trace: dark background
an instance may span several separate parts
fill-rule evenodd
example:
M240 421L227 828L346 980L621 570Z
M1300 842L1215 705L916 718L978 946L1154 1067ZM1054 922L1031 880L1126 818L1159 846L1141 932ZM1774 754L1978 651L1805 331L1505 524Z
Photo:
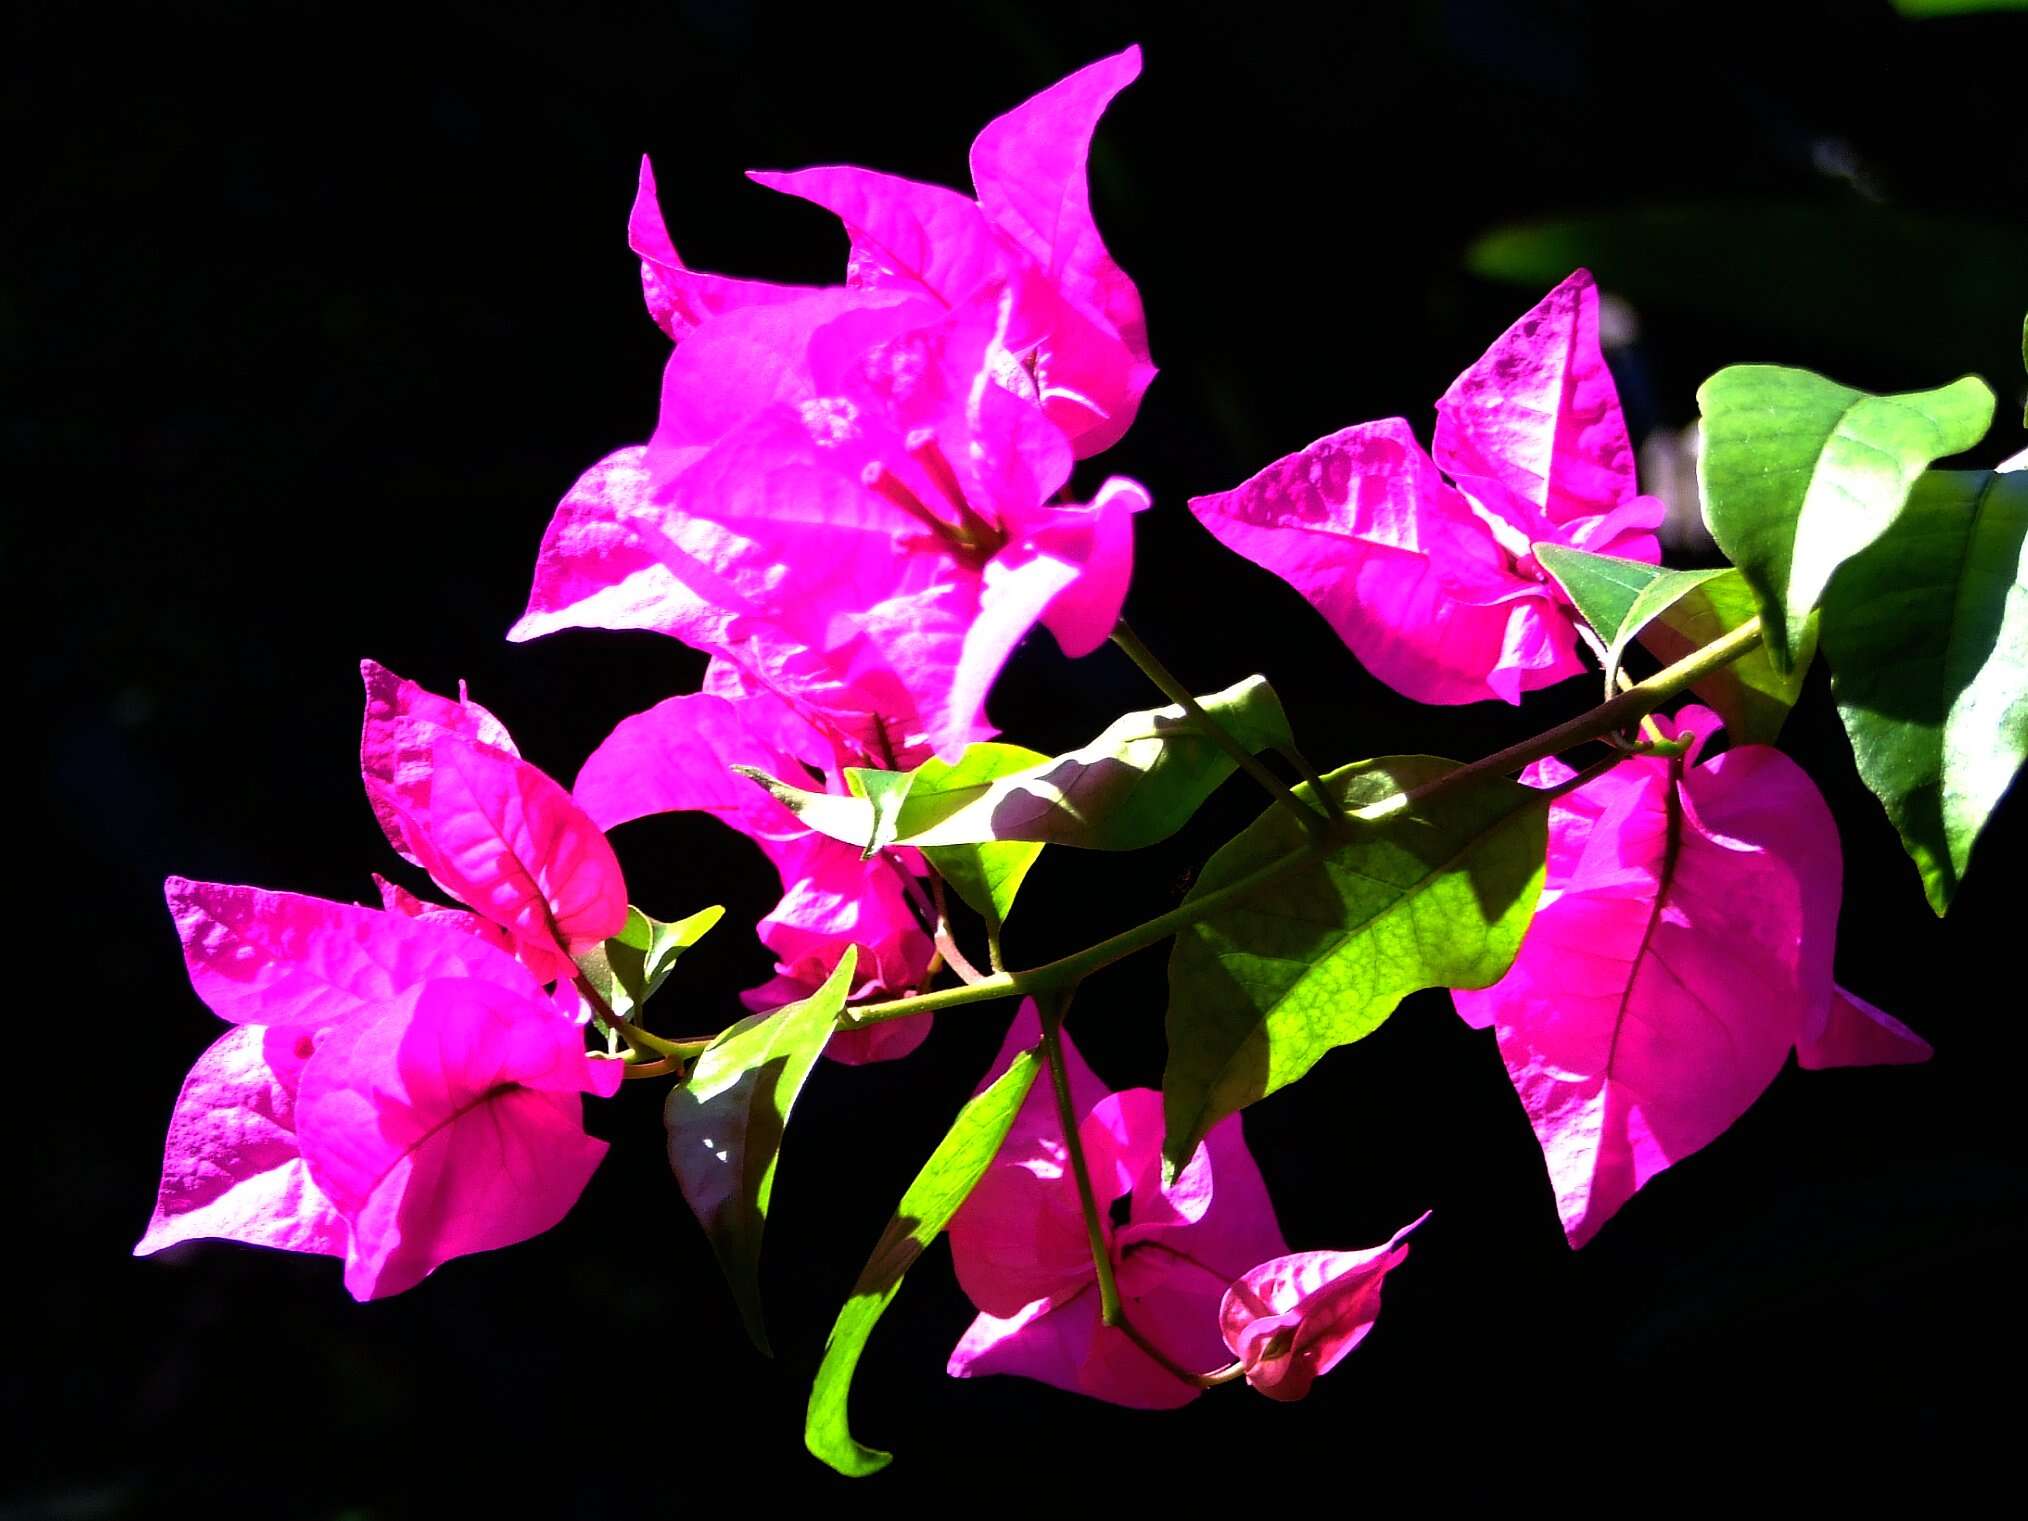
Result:
M17 861L15 1141L5 1351L4 1517L110 1517L204 1504L293 1517L425 1515L444 1497L600 1517L845 1490L801 1451L800 1409L826 1326L893 1201L997 1046L1002 1009L949 1014L907 1063L817 1072L785 1149L765 1275L779 1361L754 1357L662 1160L654 1084L589 1114L616 1149L564 1225L527 1246L458 1262L391 1302L354 1306L332 1261L205 1244L134 1262L177 1082L218 1028L185 983L158 884L170 872L354 899L396 866L358 792L356 660L369 654L441 691L465 676L535 761L565 779L616 720L696 681L702 658L657 637L584 633L507 646L549 510L582 467L651 429L666 342L643 315L623 231L639 152L653 151L675 240L696 267L816 283L842 270L843 240L823 213L747 184L741 170L845 160L959 185L976 128L1076 66L1138 39L1147 71L1104 121L1092 168L1100 226L1147 299L1160 378L1110 466L1153 488L1130 610L1144 636L1201 691L1267 668L1320 762L1400 748L1478 755L1584 705L1582 681L1507 709L1422 710L1379 687L1281 583L1218 551L1183 506L1338 425L1401 413L1427 437L1433 397L1537 294L1582 259L1638 313L1641 339L1615 357L1636 429L1684 425L1700 379L1732 360L1792 361L1877 390L1930 386L1978 369L2003 396L1985 463L2021 447L2018 324L2028 301L2028 155L2020 110L2028 15L1907 23L1885 5L1355 4L1312 19L1261 4L961 8L461 5L381 15L351 5L26 7L5 47L7 560L26 649L13 726L40 768ZM1879 809L1858 786L1820 675L1788 738L1837 810L1848 848L1840 979L1936 1042L1928 1068L1785 1075L1727 1136L1644 1191L1581 1255L1564 1247L1538 1153L1492 1046L1430 994L1246 1120L1293 1246L1362 1246L1433 1207L1376 1335L1300 1407L1225 1389L1170 1417L1122 1411L1014 1380L948 1381L941 1364L970 1316L939 1248L909 1281L857 1380L858 1432L900 1454L856 1499L915 1505L942 1490L1060 1512L1113 1484L1125 1504L1294 1504L1315 1485L1347 1506L1456 1491L1602 1507L1705 1489L1947 1493L2016 1443L2028 1171L2019 1134L2022 803L2008 803L1949 922L1934 921ZM759 854L705 819L634 824L617 836L637 902L668 917L720 900L732 910L657 1010L663 1028L715 1027L767 963L745 929L774 898ZM1188 869L1259 807L1234 783L1184 837L1137 860L1044 857L1009 940L1016 961L1043 959L1170 904ZM1039 634L1003 678L991 706L1009 736L1050 750L1151 696L1110 650L1071 669ZM1162 958L1148 954L1093 980L1071 1028L1116 1087L1159 1077ZM1471 252L1495 227L1569 215L1590 221Z

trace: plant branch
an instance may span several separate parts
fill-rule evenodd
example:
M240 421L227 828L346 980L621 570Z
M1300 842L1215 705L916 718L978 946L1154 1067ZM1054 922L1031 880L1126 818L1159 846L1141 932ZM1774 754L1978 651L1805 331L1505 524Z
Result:
M1282 876L1315 862L1347 839L1363 823L1377 822L1483 776L1511 774L1536 760L1619 731L1760 645L1762 636L1757 617L1593 709L1532 738L1332 822L1328 832L1237 881L1077 953L1030 970L990 975L977 983L858 1007L846 1023L848 1028L970 1004L1026 995L1071 986L1100 968L1150 946L1248 896ZM1570 787L1590 779L1601 768L1588 768Z

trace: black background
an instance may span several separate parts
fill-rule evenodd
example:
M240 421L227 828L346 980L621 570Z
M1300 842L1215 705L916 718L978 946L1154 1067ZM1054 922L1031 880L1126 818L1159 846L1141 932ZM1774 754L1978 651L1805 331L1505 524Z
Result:
M826 1326L894 1199L998 1044L1001 1009L952 1013L907 1063L816 1073L785 1149L764 1273L779 1360L754 1357L662 1161L654 1084L589 1112L615 1150L565 1224L530 1245L458 1262L391 1302L354 1306L330 1261L206 1244L135 1262L179 1075L217 1030L185 983L158 884L170 872L355 899L395 866L357 788L358 658L369 654L441 691L465 676L535 761L565 780L616 720L696 681L702 658L655 636L576 634L507 646L548 512L580 468L651 429L666 342L642 314L623 231L639 152L654 153L675 241L696 267L814 282L837 278L844 241L823 213L748 185L741 170L842 160L960 185L975 129L1072 68L1138 39L1147 71L1104 121L1092 171L1100 226L1146 296L1160 377L1127 441L1100 462L1153 488L1130 610L1144 636L1201 691L1265 667L1320 762L1403 748L1477 755L1584 705L1582 681L1511 710L1415 708L1367 677L1286 587L1216 549L1183 504L1346 422L1401 413L1427 437L1431 398L1555 277L1503 285L1468 272L1472 239L1515 218L1688 205L1644 246L1599 230L1571 246L1638 310L1642 341L1616 359L1636 428L1688 422L1696 383L1723 362L1778 359L1886 390L1983 371L2003 397L1985 462L2021 447L2017 324L2028 303L2028 153L2019 110L2028 16L1906 23L1883 5L1351 4L1309 19L1265 4L1015 5L955 8L461 5L381 15L350 5L26 7L7 47L7 559L26 652L13 729L41 767L17 834L13 1198L4 1360L7 1516L124 1516L204 1503L263 1515L410 1516L455 1496L603 1517L848 1489L802 1453L800 1409ZM1593 1507L1718 1491L1951 1489L2017 1442L2024 1202L2018 797L2002 810L1958 909L1936 922L1879 809L1858 786L1820 675L1787 740L1831 798L1848 847L1840 979L1934 1039L1923 1069L1786 1074L1726 1137L1650 1186L1580 1255L1564 1247L1537 1151L1491 1044L1429 994L1246 1121L1294 1246L1359 1246L1434 1208L1372 1340L1295 1408L1229 1388L1169 1417L1122 1411L1014 1380L949 1381L941 1364L970 1316L939 1249L878 1332L856 1390L858 1432L900 1454L856 1499L915 1505L942 1491L1063 1512L1114 1485L1123 1504L1293 1504L1316 1485L1349 1506L1454 1491ZM722 900L729 919L686 963L663 1028L715 1027L768 959L744 931L774 896L758 853L705 819L633 824L616 836L637 902L668 917ZM1234 783L1181 839L1133 860L1044 857L1009 940L1016 961L1044 959L1172 903L1190 866L1258 809ZM1110 650L1071 669L1039 634L1001 680L991 710L1010 737L1050 750L1150 696ZM1092 981L1071 1026L1100 1073L1121 1088L1159 1077L1162 961L1149 954Z

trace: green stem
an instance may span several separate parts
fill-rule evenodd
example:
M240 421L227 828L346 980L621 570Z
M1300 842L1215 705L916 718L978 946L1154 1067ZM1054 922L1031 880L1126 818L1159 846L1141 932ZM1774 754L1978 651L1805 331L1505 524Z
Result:
M1313 838L1320 838L1329 821L1326 815L1300 801L1295 794L1209 713L1140 640L1122 618L1110 637L1170 701L1178 705L1204 735L1213 740L1240 768L1266 790L1270 796L1294 814Z
M1155 944L1234 901L1245 898L1269 882L1322 857L1331 847L1329 842L1312 842L1235 882L1079 952L1030 970L988 976L976 983L941 989L905 998L861 1005L849 1011L848 1028L969 1004L1028 995L1070 987L1106 965Z
M1166 1371L1181 1381L1203 1387L1201 1377L1178 1364L1134 1327L1126 1315L1118 1286L1104 1219L1100 1213L1073 1104L1061 1046L1060 1027L1069 998L1067 990L1042 1003L1043 1049L1055 1096L1057 1112L1080 1201L1100 1296L1101 1324L1117 1330Z
M1042 1044L1053 1087L1060 1126L1071 1165L1083 1213L1101 1300L1101 1319L1105 1326L1117 1326L1124 1317L1104 1221L1100 1215L1081 1140L1079 1120L1074 1109L1060 1038L1061 1023L1069 995L1061 994L1045 1001L1042 1016Z
M1757 617L1597 707L1542 734L1333 822L1324 839L1314 839L1237 881L1077 953L1027 971L995 973L976 983L857 1007L846 1028L1071 986L1096 970L1150 946L1248 896L1282 876L1317 861L1344 840L1360 823L1380 820L1481 777L1514 772L1536 760L1619 731L1760 645L1762 637Z

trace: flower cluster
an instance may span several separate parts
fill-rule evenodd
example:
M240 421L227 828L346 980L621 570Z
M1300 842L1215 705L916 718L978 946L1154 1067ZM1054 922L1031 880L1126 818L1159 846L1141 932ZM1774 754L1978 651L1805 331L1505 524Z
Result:
M620 1064L588 1055L571 954L621 930L628 902L618 863L600 830L553 780L519 758L504 727L478 704L436 696L368 661L361 763L368 795L392 845L476 913L430 904L384 881L381 910L249 887L170 880L166 893L194 990L231 1028L194 1064L173 1112L157 1209L136 1252L143 1255L200 1236L342 1257L347 1288L362 1301L406 1290L451 1257L513 1244L550 1228L570 1209L607 1149L582 1131L580 1094L611 1097L623 1079Z
M1139 295L1097 233L1084 172L1098 119L1141 66L1135 49L1090 65L986 126L972 146L972 195L846 166L752 177L836 214L851 239L843 284L807 289L691 271L676 254L645 162L629 228L650 315L672 341L654 436L593 465L555 510L516 641L566 628L653 629L707 655L700 687L622 720L565 789L524 760L495 716L366 663L361 776L388 843L462 908L380 881L381 908L172 878L167 897L195 991L231 1028L197 1061L174 1108L158 1204L138 1253L208 1236L338 1257L358 1299L406 1290L450 1258L527 1239L568 1212L606 1150L582 1129L582 1095L612 1096L626 1075L685 1083L665 1111L678 1178L758 1328L752 1282L782 1124L820 1049L844 1064L904 1058L928 1035L931 1008L1046 992L1052 1025L1024 1000L996 1063L920 1183L940 1220L903 1216L869 1271L908 1260L947 1221L958 1279L980 1312L949 1358L953 1376L1013 1373L1120 1405L1168 1409L1231 1379L1293 1401L1368 1335L1414 1222L1368 1250L1290 1252L1235 1112L1373 1027L1394 1005L1361 981L1452 989L1458 1014L1494 1037L1541 1146L1568 1241L1580 1247L1657 1172L1715 1140L1794 1055L1805 1068L1923 1060L1924 1041L1832 982L1842 860L1831 813L1803 771L1764 743L1711 750L1724 724L1701 705L1628 727L1726 663L1717 659L1578 736L1614 752L1582 775L1539 746L1463 768L1413 755L1314 775L1264 680L1251 743L1195 702L1125 721L1120 747L1042 772L971 770L915 835L873 804L993 751L987 697L1012 649L1040 623L1072 659L1116 636L1173 699L1178 686L1120 623L1146 490L1118 475L1079 495L1072 468L1123 437L1154 375ZM1655 583L1661 503L1638 493L1628 432L1599 341L1599 292L1579 269L1514 324L1441 398L1430 452L1401 418L1347 426L1190 509L1219 541L1295 586L1377 678L1424 703L1508 702L1580 672L1580 641L1617 663L1626 640L1551 567L1589 557L1629 593ZM1173 830L1235 765L1266 785L1295 853L1256 860L1251 830L1171 914L1026 976L1000 971L1000 923L1036 851L1096 839L1038 832L1037 820L1135 806L1135 840ZM716 1039L668 1041L628 1018L655 988L679 931L633 910L607 832L649 814L704 811L753 841L779 875L781 901L755 928L776 969ZM1199 928L1209 963L1232 975L1215 1096L1105 1089L1059 1028L1067 996L1085 970ZM1398 910L1393 943L1360 942L1369 963L1430 957L1413 968L1337 967L1273 1047L1292 984ZM1357 851L1361 903L1235 905L1310 868L1315 883ZM966 965L945 918L945 883L986 919L992 976ZM949 821L1011 776L1027 790L968 835ZM1735 660L1760 636L1742 620L1703 647ZM808 803L865 808L857 834L808 813ZM1469 781L1467 816L1414 810ZM1473 875L1477 848L1504 852L1497 891ZM1259 759L1273 748L1308 778L1293 789ZM1332 1033L1333 1000L1366 1011ZM931 989L945 963L971 987ZM1179 1106L1209 1128L1178 1133Z

